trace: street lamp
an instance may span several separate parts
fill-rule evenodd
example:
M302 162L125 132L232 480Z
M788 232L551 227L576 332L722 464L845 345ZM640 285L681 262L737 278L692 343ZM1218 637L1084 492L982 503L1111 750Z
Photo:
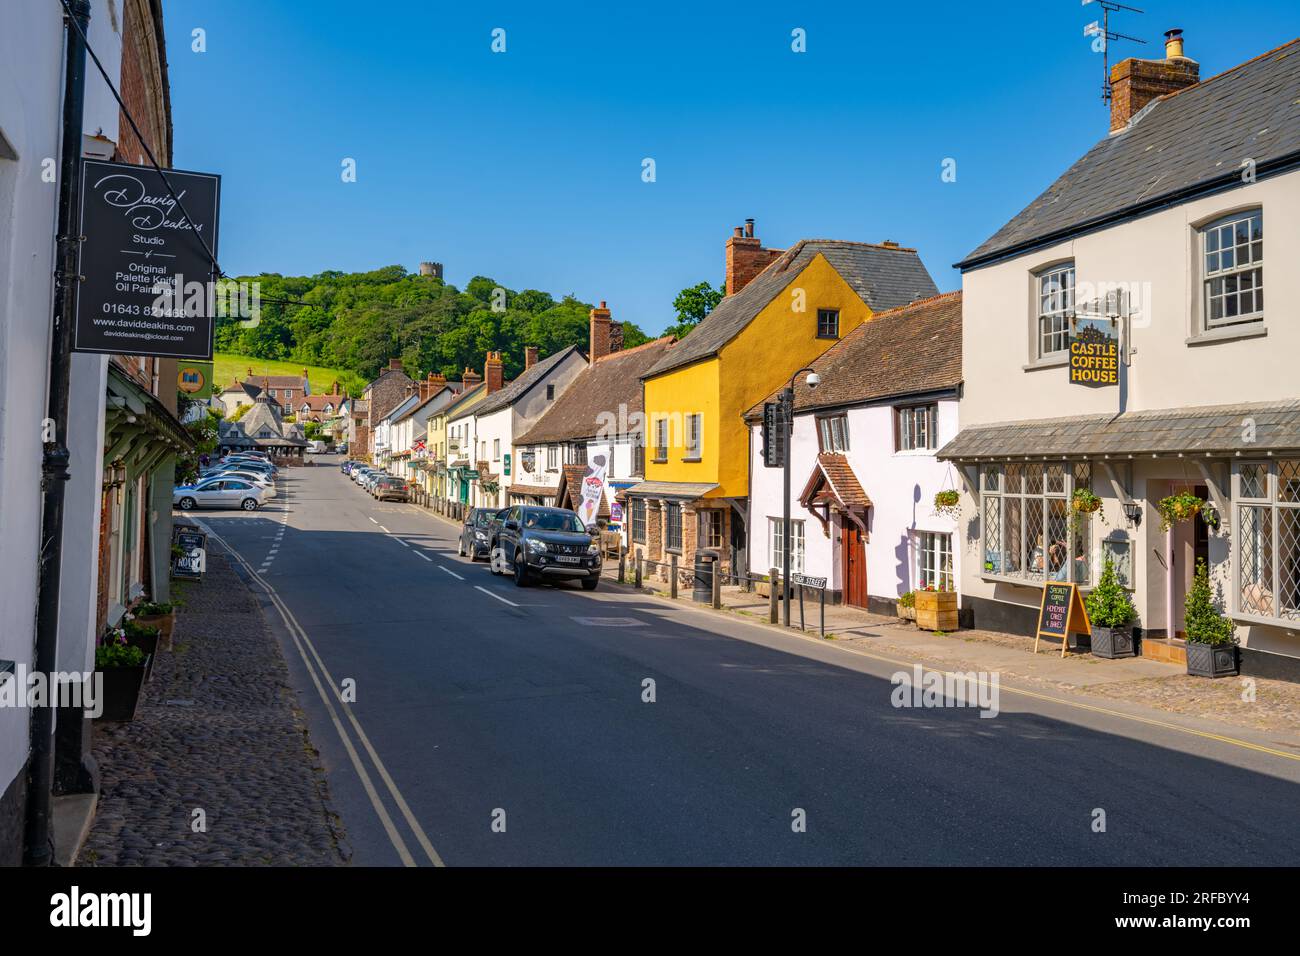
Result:
M816 389L821 383L820 375L807 366L795 372L780 395L780 417L783 440L782 456L783 462L783 487L782 586L783 622L785 627L790 627L790 605L792 592L790 580L792 523L790 509L791 485L791 450L793 434L794 382L803 373L808 373L805 382L809 389Z

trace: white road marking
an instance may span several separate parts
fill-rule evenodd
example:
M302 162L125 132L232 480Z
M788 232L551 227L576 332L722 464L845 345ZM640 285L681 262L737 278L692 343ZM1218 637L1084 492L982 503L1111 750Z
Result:
M475 585L475 588L485 594L501 602L514 607L520 607L520 605L514 602L504 598L481 586Z
M445 566L439 565L439 569L459 580L464 581L464 577L451 570Z
M427 561L432 562L433 559L423 552L416 549L415 553L422 558Z
M378 522L372 517L367 515L368 519L372 521L372 523L378 524Z
M381 530L387 534L391 534L391 532L385 527L381 525L377 525L380 529Z

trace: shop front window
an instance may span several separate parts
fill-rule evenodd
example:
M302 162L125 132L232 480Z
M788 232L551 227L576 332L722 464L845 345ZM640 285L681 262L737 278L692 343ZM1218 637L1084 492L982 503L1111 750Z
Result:
M1071 515L1070 498L1074 488L1091 488L1091 471L1089 463L1009 462L982 467L980 479L982 504L983 572L986 576L1017 579L1033 585L1047 581L1071 581L1083 585L1091 583L1092 516L1084 514Z
M1235 531L1237 539L1237 613L1287 624L1300 620L1300 458L1270 462L1244 463L1237 465L1233 486L1234 508L1238 518Z

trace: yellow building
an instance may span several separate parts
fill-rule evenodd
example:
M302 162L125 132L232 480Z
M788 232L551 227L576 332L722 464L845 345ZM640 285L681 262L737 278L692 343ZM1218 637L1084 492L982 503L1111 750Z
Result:
M426 424L426 446L429 464L425 474L425 489L436 507L443 508L448 501L467 501L462 492L468 490L468 481L463 478L465 470L472 467L468 461L468 454L462 451L460 439L452 440L448 434L448 423L451 417L462 413L482 400L488 393L480 376L466 369L462 382L462 391L458 397L428 417Z
M675 553L681 566L690 566L698 546L717 552L725 567L744 566L749 485L749 432L742 415L872 315L939 292L915 251L890 242L872 244L831 240L803 240L787 250L762 248L750 220L727 241L726 296L716 309L643 376L646 446L645 481L629 491L631 546L652 561L668 562Z

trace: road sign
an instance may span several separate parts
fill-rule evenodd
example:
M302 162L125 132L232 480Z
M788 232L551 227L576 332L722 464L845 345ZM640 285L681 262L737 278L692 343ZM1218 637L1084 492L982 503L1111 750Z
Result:
M213 260L217 252L220 176L165 170L172 190L154 168L84 159L82 166L80 225L80 283L74 334L74 351L199 359L212 359L215 303Z
M827 582L827 577L813 577L800 574L791 574L791 580L792 584L814 589L825 589Z

